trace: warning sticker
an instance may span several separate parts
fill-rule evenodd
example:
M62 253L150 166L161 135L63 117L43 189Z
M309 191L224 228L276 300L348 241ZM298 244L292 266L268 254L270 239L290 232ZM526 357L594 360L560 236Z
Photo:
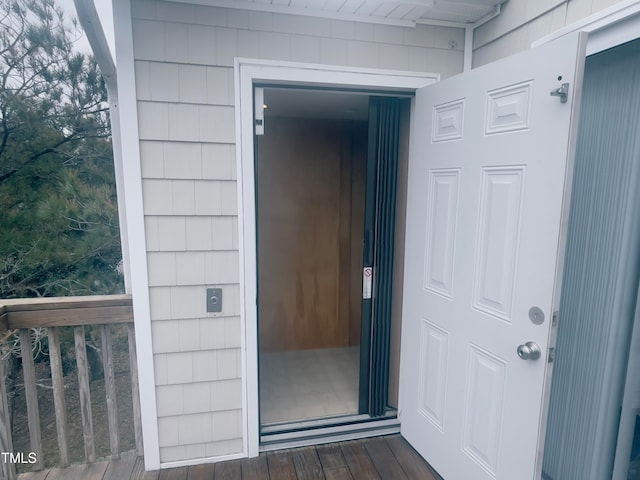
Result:
M363 272L363 299L370 299L372 296L372 287L373 267L364 267Z

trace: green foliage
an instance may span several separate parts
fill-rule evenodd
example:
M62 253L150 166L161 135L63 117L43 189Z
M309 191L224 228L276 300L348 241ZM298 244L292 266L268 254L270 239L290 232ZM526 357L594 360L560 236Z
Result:
M5 0L0 7L0 298L118 293L123 290L122 277L118 269L121 259L111 143L105 85L94 59L73 51L74 29L66 26L62 12L52 0Z

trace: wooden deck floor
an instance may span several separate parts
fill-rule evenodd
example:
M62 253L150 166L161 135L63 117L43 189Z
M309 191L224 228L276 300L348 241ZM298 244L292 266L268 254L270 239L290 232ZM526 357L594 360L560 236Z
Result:
M205 480L361 480L442 480L400 435L382 437L264 453L254 459L245 459L149 472L144 472L142 459L126 455L121 459L71 467L64 469L53 469L35 473L21 474L18 480Z

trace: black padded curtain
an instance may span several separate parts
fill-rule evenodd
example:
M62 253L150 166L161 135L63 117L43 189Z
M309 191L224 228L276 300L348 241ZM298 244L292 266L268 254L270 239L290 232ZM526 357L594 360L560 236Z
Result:
M401 99L390 97L371 97L369 108L369 143L367 165L367 179L365 207L364 267L372 267L371 298L364 298L362 307L362 325L359 411L375 417L384 415L388 401L389 366L393 278L393 254L395 246L396 203L399 132Z

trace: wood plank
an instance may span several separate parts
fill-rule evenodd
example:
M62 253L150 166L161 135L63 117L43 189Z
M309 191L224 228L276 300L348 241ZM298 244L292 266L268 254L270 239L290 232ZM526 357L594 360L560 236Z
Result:
M133 322L132 306L104 306L106 307L84 308L70 308L46 310L23 311L9 312L8 317L8 322L9 328L14 329L37 327L72 326L85 325L93 325L119 323L129 323Z
M9 414L8 398L6 388L6 372L5 361L0 355L0 452L13 452L13 445L11 433L11 420ZM7 462L0 462L0 470L1 478L10 480L14 480L16 476L15 464Z
M91 408L89 373L89 368L86 351L85 335L83 326L76 326L74 330L75 351L79 384L79 396L83 429L83 433L85 456L87 462L94 462L96 458L95 449L93 424Z
M116 390L112 346L111 330L109 325L102 325L100 328L101 336L102 356L106 398L107 414L111 454L112 458L116 458L120 453L120 441L118 427L118 413L116 395Z
M346 343L350 345L350 318L352 273L360 279L360 272L352 272L351 267L352 228L352 213L351 209L352 203L352 151L351 138L344 138L340 140L339 157L340 166L339 171L339 178L338 249L338 275L337 282L338 308L336 313L345 326Z
M134 324L128 324L128 344L130 368L130 375L132 396L133 408L134 436L135 438L136 452L138 456L143 456L143 442L141 420L141 410L139 386L139 377L137 361L137 353L135 339L135 329Z
M82 464L78 470L78 476L73 480L102 480L110 462L104 461L102 462L92 463L83 465Z
M298 480L324 480L324 476L321 463L314 447L308 447L306 448L300 448L292 451L292 457Z
M348 467L355 480L380 480L380 477L362 441L354 441L352 442L345 442L340 444Z
M242 480L269 480L269 473L267 461L267 455L264 453L256 457L247 459L242 462Z
M340 467L325 469L324 472L326 480L353 480L353 476L352 476L348 467L344 466Z
M62 368L59 333L58 328L47 328L49 347L49 353L52 383L57 435L59 451L60 466L67 466L69 463L69 453L67 439L68 424L64 386L64 376Z
M4 311L10 312L30 310L49 310L59 308L88 308L106 306L132 305L132 297L129 293L119 295L102 295L86 296L52 297L29 298L17 299L4 299L0 301L0 313Z
M365 447L380 476L384 480L407 480L407 476L390 449L388 445L382 437L378 437L376 438L372 438L365 442Z
M42 443L37 387L30 331L27 329L20 329L20 341L23 371L25 392L29 430L30 444L31 451L36 453L36 462L33 464L36 469L42 469L43 450Z
M426 462L411 446L406 440L399 435L385 437L386 442L401 466L407 476L411 480L442 480L440 476L431 469Z
M340 265L340 164L341 144L350 138L349 121L318 119L272 118L269 122L269 134L258 137L259 167L257 173L257 219L260 230L257 241L258 263L259 310L261 314L259 342L261 352L317 348L335 348L349 345L349 323L338 314L341 295L349 296L349 288L339 285ZM291 141L282 142L286 135Z
M142 457L138 456L131 475L131 480L158 480L160 472L159 470L149 471L145 471L144 460Z
M168 469L159 471L145 472L143 459L130 453L124 454L122 459L33 473L20 476L19 480L72 480L209 480L292 480L312 478L323 478L330 480L379 479L442 480L404 439L398 435L363 440L274 452L250 459L235 460L218 463Z
M158 480L160 474L160 470L145 472L143 458L136 456L134 452L127 452L120 458L109 461L105 461L89 464L74 465L64 468L57 468L35 472L23 473L19 475L18 480L130 480ZM185 480L186 476L175 476L173 480ZM186 471L186 466L185 468L180 471Z
M131 478L137 463L138 457L132 454L127 454L122 456L122 458L116 459L112 459L109 463L104 476L103 480L123 480Z
M46 478L48 480L63 480L68 477L65 477L65 472L69 471L70 469L74 467L68 467L64 468L56 468L48 470L48 474ZM19 480L22 480L20 476Z
M5 310L5 307L0 307L0 333L3 333L2 334L7 331L9 327L8 320L8 314Z
M188 467L179 467L173 468L168 469L160 470L160 474L157 480L183 480L187 477L188 471Z
M271 452L267 453L267 460L270 477L273 479L284 480L297 480L295 468L290 451Z
M203 464L188 467L187 480L212 480L214 477L215 464L211 463Z
M327 444L315 447L323 468L326 470L329 469L333 469L346 466L346 461L342 452L340 445L335 443L333 444Z
M229 461L225 461L215 464L215 471L214 476L215 480L241 480L241 466L240 461L236 460Z
M40 470L42 471L34 472L28 472L22 473L18 476L18 480L45 480L48 476L50 472L48 471L50 470Z
M99 463L94 463L70 466L72 467L51 469L45 480L102 480L108 466L108 462L97 462Z

